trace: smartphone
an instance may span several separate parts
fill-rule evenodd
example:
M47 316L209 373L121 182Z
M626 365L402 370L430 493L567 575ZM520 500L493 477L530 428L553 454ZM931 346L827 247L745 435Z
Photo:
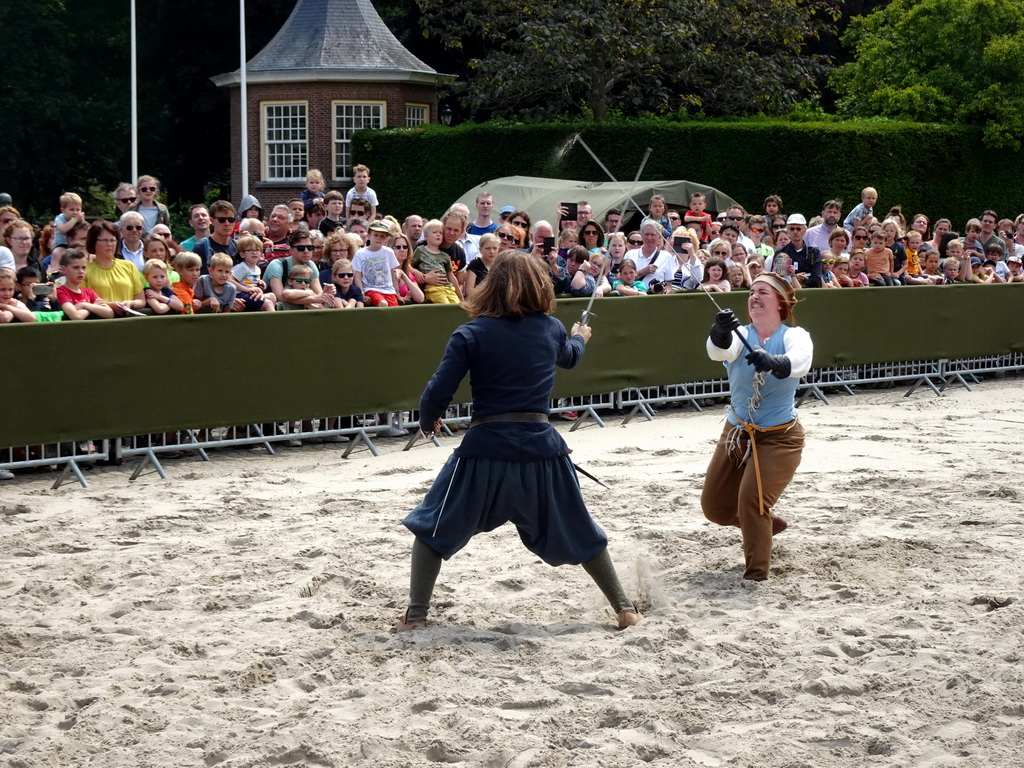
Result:
M683 245L690 242L689 239L683 236L674 236L673 239L673 248L676 253L680 252Z
M40 283L33 286L32 289L33 296L38 297L51 296L53 290L51 285L44 283Z
M563 202L559 204L566 210L563 220L577 220L578 214L578 203Z
M546 237L542 238L542 245L543 251L545 255L549 254L553 252L555 248L555 239L552 235L552 237Z

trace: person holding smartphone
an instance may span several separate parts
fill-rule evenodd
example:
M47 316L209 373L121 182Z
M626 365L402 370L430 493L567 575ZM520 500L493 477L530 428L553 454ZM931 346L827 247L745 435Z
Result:
M672 281L672 285L675 290L693 290L699 287L703 279L703 266L696 254L697 248L690 230L684 226L680 226L673 231L672 249L676 259L677 268Z
M642 245L627 252L626 257L632 260L637 266L637 277L644 282L645 286L649 287L654 280L659 280L664 283L671 284L675 276L677 262L674 254L663 250L664 239L662 233L662 225L654 219L645 219L641 225L640 230Z

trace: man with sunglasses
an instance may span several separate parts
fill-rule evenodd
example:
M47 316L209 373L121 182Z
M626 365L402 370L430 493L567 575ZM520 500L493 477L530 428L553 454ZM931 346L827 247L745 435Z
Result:
M119 219L122 214L129 211L138 201L138 195L134 186L127 182L121 182L114 191L113 196L117 212L115 218Z
M644 282L645 286L649 286L655 279L667 284L671 284L675 276L677 262L675 256L662 248L664 241L662 224L654 219L647 218L641 225L641 235L642 245L638 248L631 246L631 250L627 251L625 258L633 260L637 267L637 277Z
M755 245L752 239L747 235L748 216L744 208L740 204L736 204L727 208L723 227L727 224L733 224L737 229L739 234L736 242L741 243L747 250L749 255L755 251Z
M209 209L212 225L212 233L195 244L193 251L202 259L201 274L208 274L208 268L210 257L215 253L224 253L231 257L234 263L238 261L235 242L233 236L236 219L236 210L231 202L224 200L218 200L211 205Z
M805 217L799 213L788 216L786 230L790 238L790 242L781 248L776 255L781 254L789 256L795 269L795 275L802 288L817 288L822 286L822 259L819 249L812 246L807 245L804 239L807 230Z
M820 251L829 250L829 238L832 232L837 229L842 218L842 200L834 199L825 202L821 211L822 223L813 227L808 228L805 234L804 241L807 245L812 246Z

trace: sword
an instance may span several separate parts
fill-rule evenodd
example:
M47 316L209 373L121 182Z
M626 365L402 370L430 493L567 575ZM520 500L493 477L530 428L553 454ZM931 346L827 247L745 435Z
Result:
M585 308L582 313L579 321L579 325L588 327L590 318L596 315L591 311L595 299L598 294L601 282L610 270L611 263L610 256L606 255L605 258L606 263L602 270L601 275L595 281L595 287Z
M576 471L595 482L601 486L607 489L608 487L607 485L575 463L572 463L572 465Z

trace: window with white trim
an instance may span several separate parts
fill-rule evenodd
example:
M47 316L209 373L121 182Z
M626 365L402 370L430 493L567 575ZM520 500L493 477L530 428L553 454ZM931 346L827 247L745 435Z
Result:
M264 166L264 179L268 181L287 180L304 180L307 170L308 133L307 126L307 104L303 102L271 102L263 104L264 129L263 134Z
M428 123L429 113L428 105L411 103L406 103L405 108L405 121L406 127L415 127Z
M351 149L351 138L355 131L362 129L379 129L385 127L385 102L360 103L359 102L334 102L334 111L335 179L350 179L352 162Z

